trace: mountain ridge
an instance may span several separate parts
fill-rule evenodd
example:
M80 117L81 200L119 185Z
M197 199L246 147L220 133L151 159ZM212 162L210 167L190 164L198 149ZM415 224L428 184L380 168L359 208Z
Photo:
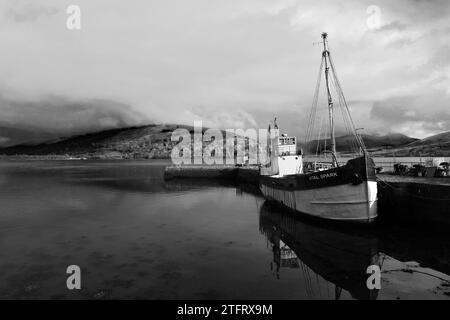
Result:
M158 159L169 158L172 149L178 142L171 142L171 133L178 128L183 128L192 133L194 127L186 125L166 124L151 124L147 125L127 127L88 133L32 145L17 145L0 148L0 156L7 157L31 158L60 159L75 158L98 159ZM450 131L419 140L399 133L393 133L379 136L366 134L361 135L370 153L377 156L390 156L394 153L398 156L417 156L421 155L446 156L450 155ZM351 150L353 136L349 135L336 138L337 149L344 153ZM317 140L310 142L309 148L316 151ZM321 140L321 145L323 149L325 140ZM329 138L326 143L329 147Z
M394 148L414 142L418 140L399 133L393 133L389 134L383 135L378 135L362 134L361 136L367 149ZM352 151L353 147L355 146L356 140L353 135L345 135L336 137L336 149L340 152L348 152ZM328 149L331 143L329 137L328 139L314 140L311 141L303 147L307 150L315 152L318 149L320 153L327 146Z

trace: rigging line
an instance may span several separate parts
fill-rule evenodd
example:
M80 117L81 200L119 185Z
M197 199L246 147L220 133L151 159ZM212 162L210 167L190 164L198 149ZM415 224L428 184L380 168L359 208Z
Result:
M337 72L332 58L330 54L328 54L329 59L332 70L333 75L339 88L339 91L342 96L343 101L350 120L351 126L352 124L353 133L358 142L361 146L362 149L363 147L364 152L367 153L367 151L364 143L357 133L356 131L356 127L353 120L348 108L348 106L345 97L343 93L342 87L339 80L337 76Z
M328 128L329 126L327 125L325 125L325 129L324 140L323 138L324 142L324 150L323 148L324 152L322 153L324 160L326 157L327 144ZM326 91L325 94L327 95Z
M317 112L317 100L319 99L316 99L314 103L315 105L313 110L312 111L311 119L308 125L308 132L305 141L305 145L308 145L310 142L311 141L314 130L315 124L315 119Z
M333 72L332 84L334 85L336 92L338 96L338 100L340 108L343 113L343 119L347 127L345 128L349 130L349 134L351 134L352 133L351 128L348 117L345 113L344 110L344 106L345 104L343 100L343 94L340 90L339 86L337 82L337 78L335 73Z
M310 139L311 138L314 125L314 119L316 114L318 97L319 93L322 71L324 63L324 60L322 56L317 78L315 91L314 95L311 109L308 124L307 131L305 139L305 145L307 144Z
M312 286L310 280L308 269L308 266L304 263L303 262L304 271L304 275L306 283L306 285L309 291L309 294L312 298L314 295L314 291L313 293Z
M329 289L329 284L328 280L325 279L327 286L327 294L328 298L330 298Z
M360 148L366 153L368 153L364 142L361 136L357 133L355 124L354 123L351 115L344 95L338 78L337 79L337 74L335 74L336 81L338 85L342 101L343 101L343 105L345 106L345 110L351 126L352 130L352 132Z
M382 259L380 266L380 269L382 269L385 259L386 261L386 256L384 253Z
M323 123L323 117L321 117L320 125L319 130L317 141L316 152L316 154L314 155L318 156L319 146L320 148L320 142L321 134Z
M314 130L316 116L317 112L317 108L319 96L321 82L322 76L322 72L324 64L324 60L322 58L321 62L321 66L320 64L316 87L314 99L314 105L313 112L312 116L310 120L310 132L309 139L313 138L312 137L312 134Z
M345 114L342 101L341 95L339 95L339 93L337 85L333 76L331 79L332 88L333 87L338 95L337 94L338 98L339 109L340 109L344 125L347 134L351 136L351 130L349 122L348 124L348 119ZM356 151L358 150L358 146L357 142L352 139L350 139L350 144L351 151Z
M305 269L304 263L300 260L302 259L297 258L300 264L303 277L304 283L305 281L305 286L306 292L309 297L311 297L311 293L309 291L308 283L307 281Z
M350 126L348 117L346 116L341 95L338 94L338 99L339 105L343 119L348 134L351 134L351 128ZM334 78L333 76L333 84L335 87L337 94L338 92L338 88Z
M314 296L315 296L314 289L313 291L312 279L310 271L310 269L307 265L306 268L309 280L311 291L313 295Z
M319 295L320 296L322 296L321 291L319 277L317 273L316 274L316 282L318 287Z
M352 135L352 132L350 122L347 115L345 111L344 104L342 100L342 96L338 94L339 109L340 109L343 121L344 121L345 128L348 135ZM359 148L358 141L355 139L350 139L350 147L352 152L357 153L358 153ZM338 92L338 88L334 78L333 76L333 85L335 86L336 92Z
M308 296L310 296L310 294L308 290L308 286L306 280L306 276L303 263L300 259L298 259L300 263L303 279L305 282L305 288Z
M418 273L430 276L438 279L445 282L450 283L450 280L434 275L433 274L418 270L416 270L408 268L403 268L405 269L399 269L385 270L380 272L382 273L386 273L399 272Z
M304 268L304 275L306 283L306 286L309 290L311 298L313 295L312 287L311 286L308 275L308 268L306 264L303 264Z

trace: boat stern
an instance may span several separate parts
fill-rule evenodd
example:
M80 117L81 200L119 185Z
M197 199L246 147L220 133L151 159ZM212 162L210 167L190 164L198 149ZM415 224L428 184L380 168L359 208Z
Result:
M378 212L378 208L377 204L378 200L377 195L378 194L377 187L377 182L375 181L366 181L367 195L367 210L368 222L372 222L373 221L377 218Z

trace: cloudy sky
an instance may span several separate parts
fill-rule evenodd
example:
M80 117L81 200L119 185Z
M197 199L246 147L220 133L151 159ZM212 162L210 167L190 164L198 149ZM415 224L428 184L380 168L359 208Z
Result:
M202 120L205 126L225 128L250 127L266 127L269 119L277 114L279 124L292 134L303 135L314 91L321 56L320 33L326 30L329 34L329 42L342 86L357 126L374 133L398 132L420 138L450 129L450 1L388 0L352 1L288 0L0 0L0 127L62 135L113 127L156 122L192 124L194 120ZM77 4L81 10L81 30L69 30L66 26L68 5ZM0 143L10 140L4 130L3 137L0 130Z

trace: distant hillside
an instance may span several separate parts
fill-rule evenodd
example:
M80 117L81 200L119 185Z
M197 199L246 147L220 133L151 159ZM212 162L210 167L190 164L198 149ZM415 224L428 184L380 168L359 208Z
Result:
M4 125L0 123L0 147L7 147L11 146L25 143L29 143L33 144L52 139L55 137L52 134L44 131L35 129L31 129L27 130L22 128L16 128Z
M20 145L0 148L0 156L11 156L22 158L64 159L71 158L104 159L136 159L169 158L172 149L176 142L171 142L171 133L178 128L184 128L193 133L192 126L165 124L167 125L150 125L108 130L76 136L66 139L33 145ZM399 134L391 134L382 136L368 135L362 136L367 147L372 155L383 156L392 156L395 152L395 156L450 156L450 131L420 140L415 139ZM342 154L352 150L353 136L341 136L336 139L338 151ZM317 141L313 141L308 146L313 153L316 149ZM320 140L320 150L323 150L325 140ZM329 149L329 138L326 142Z
M395 133L381 136L363 134L362 138L367 148L371 150L377 149L390 148L395 148L409 144L418 140L402 134ZM339 152L351 152L355 142L355 139L353 135L347 135L345 136L341 136L336 138L336 147ZM311 152L315 152L318 144L318 140L313 140L307 145L305 149ZM328 150L329 149L330 143L330 139L321 139L319 146L319 150L323 150L326 144Z
M146 125L148 126L133 127L118 129L113 129L99 132L76 136L63 140L51 143L43 143L35 145L22 145L9 147L0 149L0 154L7 155L49 156L77 157L104 159L116 158L120 159L139 158L143 159L148 158L168 158L174 143L170 141L172 131L179 127L187 128L189 130L193 129L187 126L167 125Z
M435 135L419 140L416 141L408 145L408 147L426 146L441 145L449 144L450 142L450 131L446 132Z
M0 148L0 157L4 156L20 158L43 159L67 159L74 158L97 159L166 159L170 158L172 149L178 142L171 142L172 132L178 128L183 128L188 130L193 138L194 129L192 126L167 124L161 125L153 125L139 126L108 130L76 136L65 139L32 145L18 145L4 148ZM202 128L203 132L209 128ZM222 133L225 138L225 132Z
M379 155L383 155L390 156L395 153L396 156L450 156L450 131L449 131L418 140L417 140L408 144L394 148L391 150L381 150L373 154Z

